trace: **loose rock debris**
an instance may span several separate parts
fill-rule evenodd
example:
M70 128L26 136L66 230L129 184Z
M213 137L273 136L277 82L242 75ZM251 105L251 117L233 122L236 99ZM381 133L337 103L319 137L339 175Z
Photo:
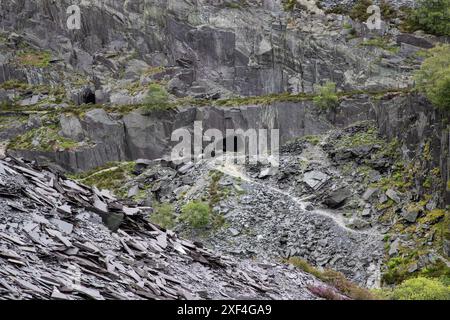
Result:
M0 299L58 299L67 300L90 299L100 300L111 299L318 299L306 287L317 284L324 285L313 277L289 266L280 264L264 264L246 260L238 261L217 255L197 244L178 238L176 234L162 229L147 220L153 208L125 205L108 192L88 187L68 179L54 171L35 167L18 159L7 158L0 161Z

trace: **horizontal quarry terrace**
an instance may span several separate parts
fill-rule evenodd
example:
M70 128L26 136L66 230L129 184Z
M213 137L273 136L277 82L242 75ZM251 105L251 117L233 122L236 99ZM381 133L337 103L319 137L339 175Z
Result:
M159 105L152 105L148 111L161 111L179 108L198 107L239 107L249 105L266 105L278 102L295 102L312 101L320 95L317 93L306 93L292 94L287 92L285 93L245 97L245 96L222 99L195 99L190 97L186 98L181 98ZM0 105L0 115L29 114L35 112L49 113L54 112L82 113L97 108L101 108L109 112L127 113L134 110L145 109L149 105L144 103L119 105L109 104L97 104L93 103L77 105L73 104L53 105L45 105L37 104L25 106L17 105L13 103ZM385 99L389 99L395 96L409 94L413 92L413 88L394 88L390 89L384 89L340 91L336 92L336 96L341 100L346 99L358 98L362 96L366 98Z

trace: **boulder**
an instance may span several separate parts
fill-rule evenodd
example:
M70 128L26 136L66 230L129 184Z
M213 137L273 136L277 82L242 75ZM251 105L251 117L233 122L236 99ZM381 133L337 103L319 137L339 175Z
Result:
M329 180L329 176L326 174L319 171L312 171L305 173L303 180L306 184L314 190L318 190Z
M136 171L139 175L143 173L145 169L149 168L153 163L153 161L145 159L139 159L135 161L135 173Z
M82 126L80 121L77 116L71 115L61 114L60 119L60 123L61 129L60 134L64 137L71 139L75 141L80 141L84 140L84 134Z
M138 80L145 71L149 69L150 66L144 61L135 59L128 61L125 70L123 77L123 79L125 79Z
M361 215L363 216L361 217L370 217L372 213L372 210L369 208L365 208L367 209L364 209Z
M342 206L345 202L351 195L351 191L347 188L341 188L330 193L324 201L324 204L331 208L338 208Z
M276 174L278 170L277 169L273 167L269 167L269 168L262 169L260 173L259 174L258 178L261 179L265 179Z
M392 257L393 256L397 255L398 253L400 242L399 238L398 240L397 238L395 241L391 243L388 254Z
M407 34L403 33L398 35L396 40L398 45L404 44L408 44L408 45L424 49L429 49L434 47L433 43L432 43L428 40L424 38L416 36L417 35Z
M128 192L128 198L132 198L138 195L139 193L139 186L137 185L135 186L133 186Z
M70 98L74 103L78 105L87 104L95 104L96 102L95 90L91 89L90 87L86 86L86 87L79 89L74 90L69 93Z
M418 210L406 210L402 212L402 215L405 220L411 223L417 222L416 221L418 217L419 213L419 211Z
M95 109L86 113L83 120L82 124L85 134L92 140L96 142L111 143L117 144L119 143L123 143L125 133L123 124L119 121L113 120L110 116L105 110L101 109Z

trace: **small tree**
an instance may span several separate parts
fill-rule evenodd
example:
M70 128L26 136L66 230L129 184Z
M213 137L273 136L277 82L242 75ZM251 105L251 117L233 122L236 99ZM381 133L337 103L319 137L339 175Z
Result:
M428 56L423 63L420 70L415 74L416 85L419 91L425 94L430 101L437 107L446 110L450 110L450 45L446 44L439 45L428 51L427 56Z
M182 214L180 217L181 220L186 222L192 227L197 229L207 226L210 221L211 210L208 204L203 202L197 201L192 201L182 207Z
M318 89L318 94L313 100L316 105L321 108L326 110L335 108L338 104L339 100L337 95L336 92L336 84L333 82L328 82L323 86L319 86Z
M412 11L409 24L412 25L412 29L422 29L427 32L437 35L450 36L450 0L418 0L418 5L416 9Z
M144 110L146 112L150 112L156 110L164 110L170 107L169 99L169 95L166 89L162 85L155 83L149 84L149 90L146 98L144 102L145 103Z

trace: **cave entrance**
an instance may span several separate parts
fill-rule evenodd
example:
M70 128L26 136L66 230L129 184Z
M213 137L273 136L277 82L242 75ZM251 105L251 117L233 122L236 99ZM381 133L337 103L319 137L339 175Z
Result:
M81 103L84 104L96 104L96 97L94 91L93 93L91 89L85 89L83 92L81 99Z

